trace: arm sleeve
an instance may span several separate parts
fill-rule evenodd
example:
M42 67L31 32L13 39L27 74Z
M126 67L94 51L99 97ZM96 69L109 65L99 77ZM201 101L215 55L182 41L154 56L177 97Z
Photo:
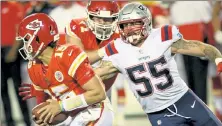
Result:
M36 99L37 104L39 104L46 101L49 97L48 96L45 92L41 91L37 91L36 89L35 93Z
M88 81L93 77L94 77L95 74L92 67L89 62L88 59L84 59L86 60L82 62L84 63L80 63L82 64L79 66L77 70L74 78L77 80L78 84L82 85L86 83Z
M172 25L164 25L166 26L162 26L161 29L161 42L165 44L166 43L171 45L173 43L182 38L183 38L182 34L180 33L178 28L176 26Z
M172 44L180 39L184 38L183 37L182 34L181 34L176 26L172 25L164 25L166 26L162 26L160 29L160 40L157 44L157 47L161 50L163 50L169 52L169 54L171 54L170 51L171 53L171 48L170 48Z
M182 34L180 33L178 28L176 26L172 25L164 25L166 26L162 26L161 29L161 40L158 46L158 47L160 50L164 50L166 52L164 53L168 55L166 56L172 57L175 55L172 55L171 50L171 48L170 48L173 43L183 38Z
M36 98L37 105L38 104L39 104L46 101L48 97L48 96L40 86L38 86L42 79L42 74L40 72L41 66L39 65L34 64L33 62L29 62L28 65L28 71L30 78L33 83L33 85L32 83L33 89L31 91Z

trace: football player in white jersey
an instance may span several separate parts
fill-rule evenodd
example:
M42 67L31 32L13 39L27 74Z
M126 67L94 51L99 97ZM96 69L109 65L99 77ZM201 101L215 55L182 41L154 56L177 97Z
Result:
M216 63L219 73L222 72L222 55L215 47L195 40L184 40L177 27L168 25L155 29L152 28L151 13L145 6L139 3L129 3L122 8L119 14L118 21L118 25L121 37L113 42L108 44L103 48L95 52L87 53L91 61L95 61L102 58L109 61L101 67L96 69L96 73L104 79L111 77L113 73L118 72L122 73L128 80L132 91L144 110L147 114L153 126L161 125L166 126L190 125L199 126L221 126L222 124L210 110L188 87L186 83L182 80L178 72L176 63L173 56L178 53L182 54L202 57L206 57L210 60ZM192 31L195 35L195 31Z

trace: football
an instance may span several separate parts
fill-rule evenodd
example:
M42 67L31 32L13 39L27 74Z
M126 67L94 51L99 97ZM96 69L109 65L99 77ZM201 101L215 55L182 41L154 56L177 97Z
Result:
M54 117L53 121L51 121L53 122L49 124L51 125L56 125L64 121L68 118L69 114L67 113L62 112L60 113ZM41 115L37 113L41 108L49 104L49 102L44 102L36 106L32 109L32 115L36 115L35 116L37 120L40 116Z

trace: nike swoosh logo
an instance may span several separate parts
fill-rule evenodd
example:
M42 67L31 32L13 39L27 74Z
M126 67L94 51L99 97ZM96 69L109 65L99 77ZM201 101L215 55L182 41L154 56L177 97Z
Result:
M191 107L192 108L194 108L196 101L196 99Z
M67 54L70 56L71 56L73 51L72 49L70 53Z

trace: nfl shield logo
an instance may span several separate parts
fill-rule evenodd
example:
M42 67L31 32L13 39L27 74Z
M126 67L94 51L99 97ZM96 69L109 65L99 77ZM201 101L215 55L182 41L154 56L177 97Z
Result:
M62 82L64 79L64 77L61 71L56 71L55 73L55 77L57 81Z

